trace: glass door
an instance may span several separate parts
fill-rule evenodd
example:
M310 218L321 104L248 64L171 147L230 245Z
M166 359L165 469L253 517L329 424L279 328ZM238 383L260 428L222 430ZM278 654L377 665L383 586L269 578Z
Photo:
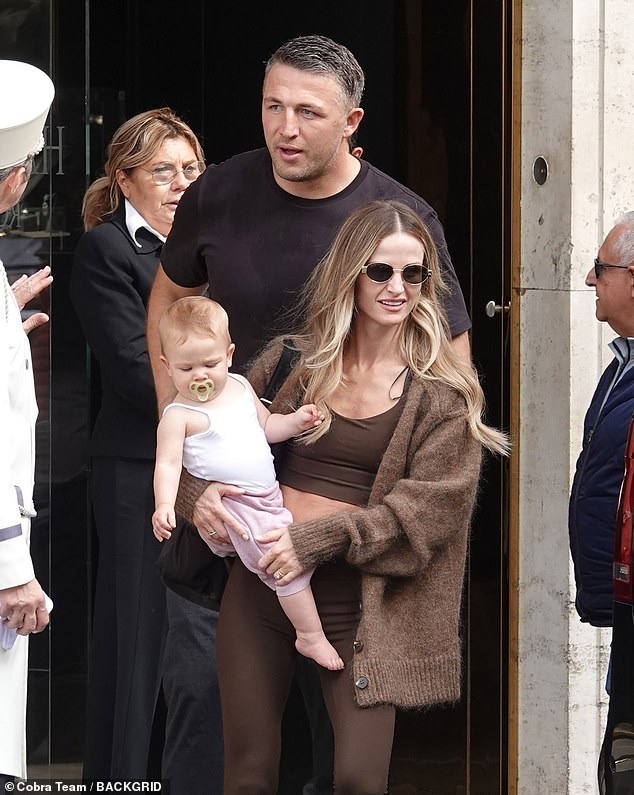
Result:
M285 40L311 31L345 43L356 54L366 73L365 116L358 136L366 159L425 197L439 213L473 321L473 355L484 381L492 424L508 425L508 366L506 297L508 293L508 168L509 0L447 0L443 3L422 3L417 0L343 4L330 0L294 8L293 15L279 16L260 3L249 8L249 28L244 27L244 8L241 4L214 6L193 0L182 17L170 17L169 40L187 44L188 68L164 70L156 81L157 41L164 41L165 5L151 0L116 1L94 5L91 44L92 91L106 129L111 132L123 118L165 103L185 118L202 138L208 161L215 162L263 144L259 100L265 59ZM474 520L464 600L464 696L457 706L434 709L423 715L404 712L398 716L390 793L429 792L439 795L466 793L489 795L506 790L507 634L506 465L492 459L487 462L478 513ZM295 694L289 708L280 794L297 795L310 773L310 745L302 719L301 698ZM112 59L111 44L115 37L130 43L121 59ZM94 163L101 163L103 154L95 145ZM484 311L492 300L492 318Z
M32 176L20 202L13 208L0 217L0 255L11 283L24 273L30 275L43 266L51 264L53 217L51 212L52 174L59 162L58 150L53 148L58 141L53 108L44 131L46 146L35 161ZM39 414L36 427L36 476L34 496L37 516L32 522L31 551L37 577L48 594L52 592L50 572L50 469L51 465L50 446L50 354L52 322L31 331L30 340ZM52 26L52 8L49 0L34 3L26 0L11 3L11 13L0 14L0 39L3 43L2 58L29 62L52 76L51 30ZM50 748L51 668L52 630L30 637L28 695L28 763L47 763ZM36 310L51 314L51 288L25 308L23 317Z
M55 278L52 287L24 311L43 310L49 314L50 322L30 333L39 415L36 430L36 478L34 499L38 515L32 524L31 552L38 578L55 603L50 630L30 638L27 728L27 750L30 776L48 778L51 764L72 765L55 773L68 778L79 778L83 727L87 631L89 611L88 569L90 557L86 531L85 456L87 429L85 357L83 342L68 300L67 286L74 243L80 230L80 201L86 186L86 2L82 0L11 0L0 15L0 36L3 58L22 60L36 65L52 77L57 92L45 131L45 148L37 158L31 179L20 204L0 218L0 254L11 280L50 263Z
M56 603L51 632L33 639L30 670L29 763L80 765L83 730L87 649L93 570L87 495L87 447L93 394L98 394L81 332L67 294L74 247L81 230L80 208L85 187L101 167L110 133L126 118L151 107L170 105L202 138L210 163L262 145L259 100L264 60L284 39L314 31L348 44L366 71L365 117L358 137L366 159L425 197L439 213L473 321L473 357L484 378L491 423L508 426L508 298L509 30L510 0L448 0L444 3L421 3L416 0L346 4L329 0L298 8L282 18L260 3L250 7L248 29L241 4L213 6L201 0L187 0L183 14L174 16L171 5L161 0L118 0L93 4L86 0L11 0L12 14L0 16L4 56L30 61L52 74L57 93L47 132L47 146L22 206L3 220L0 255L14 276L51 262L56 279L48 297L51 321L33 340L39 402L37 499L39 512L32 539L37 571ZM487 795L506 791L507 705L507 595L506 466L490 459L474 522L464 601L464 693L459 706L398 715L390 791L396 795L417 791ZM310 744L301 726L301 705L291 705L289 737L294 742L280 792L296 794L310 774ZM157 43L187 50L187 64L157 72ZM170 19L167 44L165 20Z
M445 228L448 245L472 318L472 354L485 388L490 424L508 428L509 375L508 370L508 304L510 271L509 178L509 4L504 0L450 0L441 4L403 0L397 4L396 43L395 172L399 179L425 197L436 209ZM420 790L440 795L505 793L507 776L507 633L508 583L507 529L507 463L489 456L485 461L477 511L473 519L463 607L463 696L459 705L429 710L426 714L404 713L398 715L390 791L397 795Z

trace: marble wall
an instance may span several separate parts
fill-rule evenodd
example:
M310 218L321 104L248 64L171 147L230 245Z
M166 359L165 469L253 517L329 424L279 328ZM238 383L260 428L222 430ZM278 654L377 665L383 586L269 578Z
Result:
M631 37L631 0L536 0L522 3L521 156L521 261L514 266L513 307L519 313L520 425L517 452L519 456L519 483L518 792L522 795L578 795L596 792L596 763L606 711L604 685L610 634L580 624L574 608L574 583L568 553L567 522L568 493L580 444L583 415L602 369L611 357L605 346L613 334L594 319L594 292L583 284L601 241L620 213L634 207L634 149L631 142L634 88L634 41ZM541 154L549 164L549 177L542 186L533 179L533 162Z

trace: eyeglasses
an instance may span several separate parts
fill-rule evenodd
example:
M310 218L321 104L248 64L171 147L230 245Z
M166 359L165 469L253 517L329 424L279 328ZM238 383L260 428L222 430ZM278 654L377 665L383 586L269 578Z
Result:
M152 169L141 168L151 175L152 182L158 186L170 184L175 180L178 174L182 173L189 182L195 181L205 169L205 163L201 161L196 161L189 164L182 169L177 169L175 165L171 163L164 163Z
M598 281L602 272L605 268L628 269L631 265L614 265L606 263L601 262L597 257L594 261L594 268L595 276Z
M431 274L431 270L424 264L409 264L400 269L394 268L388 263L369 263L361 267L361 272L368 276L369 279L377 283L384 283L389 281L395 273L400 273L403 281L409 284L416 285L422 284L428 279Z

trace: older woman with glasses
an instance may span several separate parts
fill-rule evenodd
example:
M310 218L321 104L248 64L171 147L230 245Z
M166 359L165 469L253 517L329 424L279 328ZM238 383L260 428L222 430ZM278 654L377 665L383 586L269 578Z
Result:
M154 505L152 483L156 438L157 408L145 337L146 305L164 242L170 231L182 193L205 170L203 151L191 128L168 108L146 111L125 122L114 134L106 152L105 175L88 187L83 204L84 233L77 246L71 284L71 297L90 348L99 366L102 394L90 445L92 507L99 545L87 705L86 743L83 773L87 779L146 779L154 713L159 691L162 641L165 619L165 590L157 572L158 544L152 536L151 519Z

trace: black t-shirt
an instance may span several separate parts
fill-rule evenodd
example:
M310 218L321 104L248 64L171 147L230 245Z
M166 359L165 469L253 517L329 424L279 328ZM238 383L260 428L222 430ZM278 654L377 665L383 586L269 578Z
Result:
M306 199L294 196L281 189L274 180L269 152L263 148L238 155L216 166L211 166L187 189L180 202L172 229L161 255L162 266L170 279L181 286L194 287L209 282L209 295L220 303L228 313L232 338L236 345L234 365L238 370L275 335L284 332L283 317L295 305L298 292L317 263L322 259L343 221L357 208L368 201L380 199L398 199L416 210L429 227L439 252L443 276L451 291L444 303L452 335L456 336L471 328L463 297L448 252L442 227L433 209L420 197L365 161L361 161L360 172L349 186L334 196L322 199Z

